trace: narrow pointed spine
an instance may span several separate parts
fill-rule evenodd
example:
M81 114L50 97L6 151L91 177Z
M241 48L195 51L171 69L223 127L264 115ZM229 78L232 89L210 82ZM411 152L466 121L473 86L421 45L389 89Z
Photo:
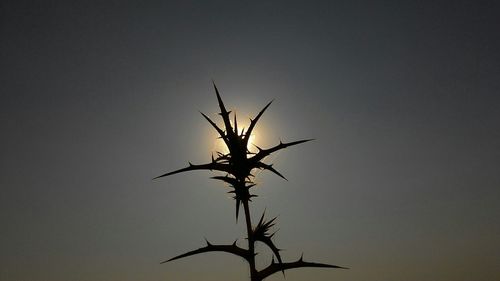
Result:
M228 139L226 135L223 130L218 127L208 116L201 112L200 112L203 116L215 129L219 134L222 139L223 139L227 146L229 144Z
M229 137L231 137L233 132L231 124L229 118L229 113L226 109L219 92L217 87L214 81L211 82L213 82L214 90L215 90L219 106L219 107L221 111L220 115L222 116L226 129L226 131Z
M271 100L258 114L254 119L252 119L244 139L244 142L245 146L247 145L252 132L256 124L265 111L271 104L274 100Z

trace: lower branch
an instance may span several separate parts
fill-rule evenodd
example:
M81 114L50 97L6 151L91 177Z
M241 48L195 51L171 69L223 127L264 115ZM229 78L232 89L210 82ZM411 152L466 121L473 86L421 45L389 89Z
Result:
M332 268L349 269L344 267L333 265L320 263L310 262L303 261L302 256L300 259L294 262L282 263L275 263L273 258L272 263L267 267L257 273L260 281L275 273L281 271L297 268L309 267L320 268Z
M198 254L210 252L225 252L233 254L241 257L248 261L251 259L250 251L239 247L236 245L236 241L230 245L213 245L207 241L207 246L186 253L172 258L168 260L161 262L161 264L182 258Z

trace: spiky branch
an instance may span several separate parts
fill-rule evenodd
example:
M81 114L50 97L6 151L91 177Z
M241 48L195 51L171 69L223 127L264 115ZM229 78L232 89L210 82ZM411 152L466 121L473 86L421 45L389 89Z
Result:
M248 261L250 258L250 254L251 254L248 250L241 248L236 245L236 241L230 245L214 245L207 241L206 240L207 245L204 247L185 253L169 259L165 261L161 262L162 264L168 262L182 258L198 254L212 252L225 252L233 254L239 256Z
M243 206L247 231L248 249L237 247L236 242L231 245L213 245L207 241L207 246L183 254L162 262L163 263L198 254L213 252L227 252L242 257L249 263L251 281L260 281L275 273L280 271L284 274L285 270L296 268L305 267L344 268L339 266L327 264L303 261L302 257L294 262L283 262L279 249L271 239L275 233L270 230L275 224L276 217L266 221L264 213L255 227L252 226L249 203L254 196L250 191L255 184L253 181L254 177L252 173L253 169L267 170L286 180L287 179L270 164L264 163L264 159L273 153L288 147L311 141L313 139L307 139L290 142L281 142L276 146L266 149L256 146L259 152L253 153L248 150L250 137L257 123L263 114L273 101L269 102L257 115L254 119L250 119L250 124L246 132L242 130L239 134L236 114L234 114L234 125L230 121L230 112L226 109L215 83L213 84L220 110L219 114L222 118L224 125L224 130L220 127L206 115L200 112L217 132L229 150L227 154L217 152L217 157L212 156L211 162L204 164L194 164L190 163L187 167L160 175L155 179L183 172L198 170L208 170L226 173L226 176L215 176L211 179L220 180L228 184L233 189L229 192L233 194L236 201L236 219L238 219L240 206ZM259 271L255 268L255 242L261 242L269 248L277 259L278 263L274 262L274 256L270 265Z
M275 263L274 258L270 265L262 270L258 272L258 280L262 280L275 273L286 270L298 268L303 268L307 267L314 268L332 268L347 269L349 268L333 265L320 263L310 262L303 261L302 255L301 258L295 262L279 263Z

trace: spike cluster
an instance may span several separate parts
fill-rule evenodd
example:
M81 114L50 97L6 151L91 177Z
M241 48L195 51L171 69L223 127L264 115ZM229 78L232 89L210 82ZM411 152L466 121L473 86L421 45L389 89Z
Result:
M264 220L265 212L264 212L261 217L257 225L253 230L253 238L255 241L259 241L263 243L269 247L278 260L279 264L283 264L280 252L279 254L280 249L276 247L271 239L275 234L277 232L270 233L270 230L275 224L276 217L269 220ZM274 257L273 260L274 262ZM284 275L284 270L283 273Z
M288 143L281 142L277 145L268 149L263 149L257 146L258 152L254 153L250 152L247 147L251 135L257 123L265 111L273 101L271 101L259 112L255 118L250 120L250 124L245 133L244 127L242 132L238 134L238 125L235 113L234 116L234 128L230 121L230 115L231 111L227 111L215 83L213 85L215 90L220 110L219 114L222 118L224 124L225 130L222 129L204 113L200 114L212 125L226 145L230 153L225 154L217 151L217 157L212 159L210 163L195 165L189 162L189 166L178 170L166 173L155 178L159 178L183 172L197 170L202 170L219 171L227 174L224 176L216 176L211 179L221 180L229 184L233 188L232 192L236 201L236 219L238 218L239 208L242 202L249 200L256 195L250 195L250 188L256 185L253 181L254 177L252 173L254 169L271 171L282 178L286 180L284 176L274 168L272 164L267 164L263 162L266 157L279 150L309 141L312 139L301 140Z
M236 219L238 219L240 206L244 206L248 238L248 249L241 248L234 243L229 245L214 245L206 241L207 246L182 254L161 263L163 263L198 254L212 252L227 252L241 257L249 263L251 279L253 281L261 281L270 275L280 271L284 273L287 269L306 267L339 268L344 268L338 266L320 263L304 262L302 258L294 262L283 262L280 252L271 239L275 233L270 230L275 224L276 217L269 220L265 220L265 211L262 215L257 225L252 227L249 208L249 203L254 195L250 193L250 189L255 185L252 170L268 170L286 180L287 179L270 164L264 163L264 159L275 152L288 147L306 142L312 139L306 139L287 143L281 142L275 146L267 149L263 149L257 146L258 151L254 153L249 151L247 147L252 133L257 123L272 101L267 104L257 115L254 119L250 119L250 124L247 130L243 129L239 134L237 121L235 113L232 125L230 121L230 112L226 108L214 82L214 87L220 110L220 115L224 124L224 130L220 127L206 115L200 112L217 132L228 148L228 153L216 152L217 157L212 156L211 162L204 164L194 164L190 163L187 167L160 175L154 179L188 171L205 170L222 172L226 175L210 177L213 179L225 182L233 189L229 192L233 194L236 202ZM258 272L255 265L255 242L261 242L270 248L278 263L274 262L274 256L270 265Z

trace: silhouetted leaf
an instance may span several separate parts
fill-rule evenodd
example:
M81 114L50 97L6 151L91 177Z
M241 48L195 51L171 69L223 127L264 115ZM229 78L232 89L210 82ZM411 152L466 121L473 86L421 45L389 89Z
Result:
M256 227L254 228L253 233L253 240L262 242L270 248L275 256L276 256L280 264L282 263L282 259L279 252L280 251L271 240L275 233L270 233L270 228L274 226L275 225L274 221L276 220L276 216L270 220L266 221L264 219L265 215L265 211L264 211Z
M259 147L255 146L257 147L259 151L256 155L249 159L252 161L257 162L258 162L262 160L264 158L277 151L288 147L291 146L303 143L314 140L315 139L305 139L307 140L302 140L286 143L284 143L280 142L280 144L275 146L275 147L268 149L263 149Z
M303 261L302 256L300 259L294 262L282 263L276 263L272 262L269 266L263 269L257 273L260 281L275 273L281 271L297 268L311 267L314 268L329 268L348 269L348 268L335 265L320 263Z
M248 250L241 248L236 245L236 242L230 245L214 245L210 243L207 240L207 246L182 254L165 261L161 262L161 264L182 258L198 254L212 252L225 252L233 254L241 257L247 260L248 260L250 256L250 252Z
M208 170L212 171L214 170L224 172L231 173L232 170L229 164L216 163L212 162L212 163L197 165L191 164L187 167L174 171L166 173L156 177L152 180L167 176L183 172L197 170Z

